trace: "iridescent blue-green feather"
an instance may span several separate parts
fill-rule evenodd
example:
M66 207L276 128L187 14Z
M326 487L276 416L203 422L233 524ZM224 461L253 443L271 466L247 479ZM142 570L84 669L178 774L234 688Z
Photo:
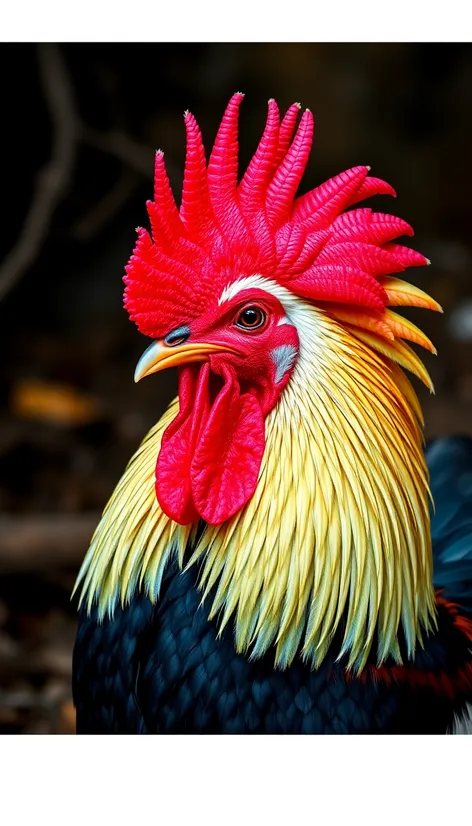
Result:
M434 564L434 583L436 588L443 589L444 597L453 602L457 602L465 612L472 616L472 438L456 436L438 439L428 445L426 454L431 476L431 489L435 505L435 511L432 515L431 527L433 544Z

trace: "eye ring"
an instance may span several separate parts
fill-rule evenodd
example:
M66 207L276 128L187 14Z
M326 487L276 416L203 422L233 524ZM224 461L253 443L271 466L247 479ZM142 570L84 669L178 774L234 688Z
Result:
M238 315L235 322L235 326L242 330L247 331L260 330L265 324L267 317L265 312L260 307L251 305L241 310Z

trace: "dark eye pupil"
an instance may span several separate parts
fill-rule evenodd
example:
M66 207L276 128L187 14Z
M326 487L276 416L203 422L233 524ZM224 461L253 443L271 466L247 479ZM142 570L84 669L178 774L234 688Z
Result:
M258 310L252 309L246 309L242 315L242 319L244 323L248 326L252 326L258 323L260 319L260 314Z
M241 311L235 323L240 329L257 329L263 326L266 319L265 313L259 307L247 307Z

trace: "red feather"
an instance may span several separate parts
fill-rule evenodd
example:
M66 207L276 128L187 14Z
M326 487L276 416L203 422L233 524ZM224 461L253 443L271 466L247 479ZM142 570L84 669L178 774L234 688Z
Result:
M428 263L422 255L392 242L402 235L413 235L412 227L399 218L360 208L342 212L363 198L376 194L395 194L391 187L380 179L368 177L369 167L359 166L342 173L294 201L309 157L314 127L312 114L306 109L292 141L300 105L292 104L280 124L276 101L269 101L267 120L261 140L238 187L238 114L243 95L238 93L231 98L221 123L207 166L200 130L194 117L188 111L184 116L187 135L186 163L180 212L175 205L161 152L156 155L154 200L148 204L153 240L142 229L125 273L125 306L142 332L158 339L179 324L188 323L217 300L223 288L233 280L257 273L286 285L294 293L312 301L320 300L383 310L389 300L377 277Z

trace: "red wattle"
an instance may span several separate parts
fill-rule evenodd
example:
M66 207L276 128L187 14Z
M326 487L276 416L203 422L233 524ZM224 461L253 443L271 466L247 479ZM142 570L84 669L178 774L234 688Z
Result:
M164 432L156 467L156 495L162 510L175 521L181 524L189 524L200 518L193 502L189 470L202 422L207 418L210 407L209 390L209 365L204 363L203 367L191 365L183 367L179 370L179 396L180 408L179 413Z
M169 517L181 524L189 524L200 517L210 524L220 524L240 510L253 494L256 486L265 445L264 417L258 399L251 393L242 394L234 371L226 367L222 371L223 386L212 403L210 396L210 369L207 363L201 367L192 365L181 369L179 373L180 412L164 433L156 468L156 493L160 506Z
M204 520L211 524L220 524L240 510L253 494L256 486L265 445L265 434L264 419L259 402L252 393L240 394L239 384L233 371L225 367L223 375L225 383L211 408L210 414L202 429L191 465L192 492L197 509Z

